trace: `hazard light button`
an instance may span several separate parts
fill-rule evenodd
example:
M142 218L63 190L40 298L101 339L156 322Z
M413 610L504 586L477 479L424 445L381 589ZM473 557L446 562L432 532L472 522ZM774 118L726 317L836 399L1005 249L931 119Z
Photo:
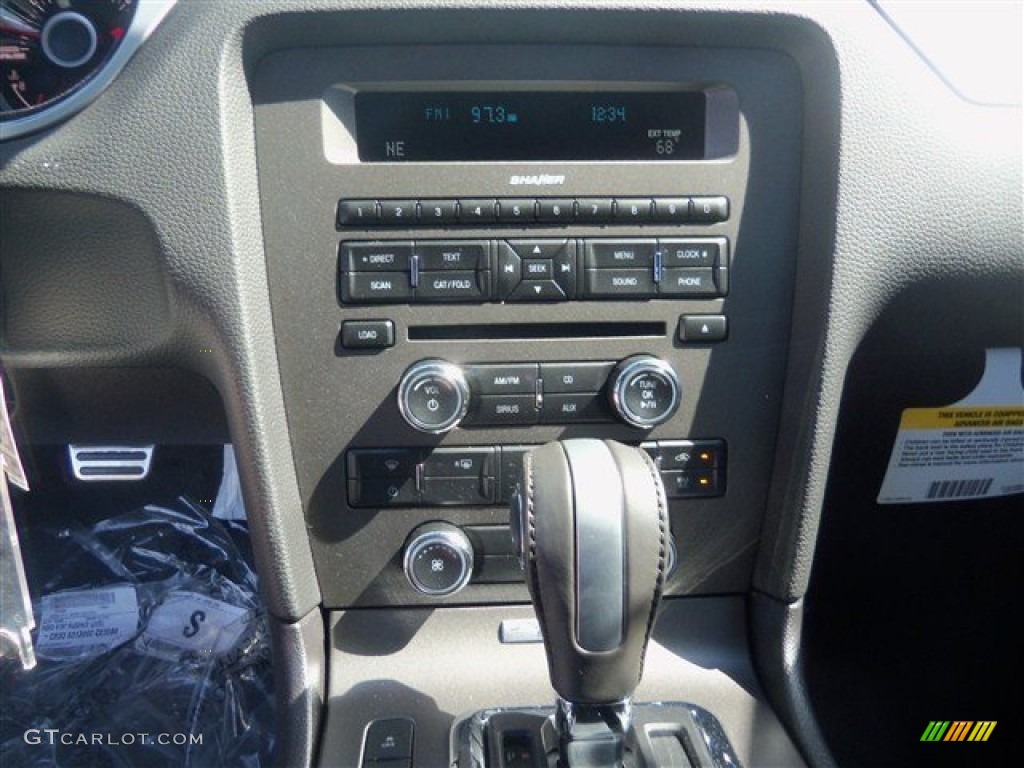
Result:
M723 342L727 338L728 330L727 317L723 315L685 315L680 317L678 336L680 341L695 343Z

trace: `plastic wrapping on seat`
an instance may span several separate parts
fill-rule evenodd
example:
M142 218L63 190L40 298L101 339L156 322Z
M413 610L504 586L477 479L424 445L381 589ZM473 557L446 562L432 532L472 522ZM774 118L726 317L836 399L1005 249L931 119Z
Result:
M34 634L40 664L26 673L15 660L0 664L0 766L241 766L253 768L269 765L275 727L269 633L255 574L235 543L244 541L242 524L215 519L183 497L167 507L151 505L101 522L89 528L75 526L34 531L35 581L31 585L39 624Z

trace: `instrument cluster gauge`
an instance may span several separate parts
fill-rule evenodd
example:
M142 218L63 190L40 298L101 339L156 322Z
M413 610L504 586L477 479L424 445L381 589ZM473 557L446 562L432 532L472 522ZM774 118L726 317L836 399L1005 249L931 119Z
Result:
M173 5L172 0L0 0L0 138L6 139L36 130L68 117L93 99L104 89Z

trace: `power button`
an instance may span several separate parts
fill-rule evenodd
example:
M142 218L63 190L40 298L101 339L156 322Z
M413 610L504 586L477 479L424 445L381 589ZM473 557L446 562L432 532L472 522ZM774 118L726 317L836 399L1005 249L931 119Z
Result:
M445 361L436 359L420 361L409 368L403 375L398 394L398 405L403 418L412 426L420 431L437 434L449 431L458 425L467 412L469 404L469 387L461 368Z

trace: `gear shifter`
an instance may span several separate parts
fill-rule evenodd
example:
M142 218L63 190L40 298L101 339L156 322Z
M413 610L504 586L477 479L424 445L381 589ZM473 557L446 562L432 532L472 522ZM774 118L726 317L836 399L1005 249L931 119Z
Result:
M523 485L512 506L512 527L519 543L527 582L543 635L551 683L560 697L556 714L561 765L571 768L621 766L633 692L640 681L646 648L661 596L668 559L668 507L659 474L652 460L641 450L610 441L575 439L543 445L527 455Z

